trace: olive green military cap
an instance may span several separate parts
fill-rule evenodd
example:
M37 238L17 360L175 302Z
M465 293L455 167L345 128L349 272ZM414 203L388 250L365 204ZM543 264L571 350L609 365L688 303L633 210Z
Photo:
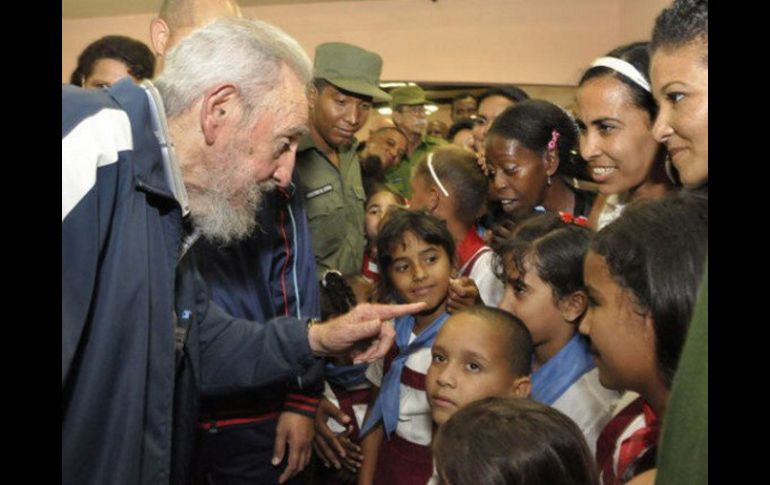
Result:
M390 95L378 87L383 62L381 56L371 51L347 43L331 42L316 46L314 61L314 78L321 78L342 89L357 94L372 97L374 101L390 101Z
M420 86L414 85L407 86L399 87L390 91L391 99L390 104L391 108L395 108L400 105L420 105L429 103L425 96L425 92Z

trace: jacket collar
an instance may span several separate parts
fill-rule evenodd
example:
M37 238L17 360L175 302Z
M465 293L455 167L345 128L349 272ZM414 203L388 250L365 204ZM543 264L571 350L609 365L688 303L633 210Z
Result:
M173 145L170 141L164 107L155 87L149 80L145 81L138 87L129 77L115 83L109 93L126 112L131 120L133 139L145 141L134 146L134 176L137 187L176 200L182 208L183 215L187 215L189 211L187 195L174 154Z

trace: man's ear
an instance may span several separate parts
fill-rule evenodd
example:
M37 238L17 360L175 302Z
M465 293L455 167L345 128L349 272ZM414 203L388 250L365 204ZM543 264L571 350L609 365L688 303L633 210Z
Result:
M170 37L170 29L167 23L162 18L155 18L151 21L150 28L150 36L151 44L156 56L161 56L165 54L168 41Z
M564 319L571 323L575 323L585 312L587 308L587 296L584 290L579 290L561 298L557 305Z
M529 376L524 376L515 379L512 384L511 389L511 395L515 397L522 398L529 398L531 391L531 381Z
M232 84L221 84L210 90L203 97L201 106L200 119L201 126L205 139L207 145L213 145L222 128L228 121L239 120L237 113L239 110L239 90Z

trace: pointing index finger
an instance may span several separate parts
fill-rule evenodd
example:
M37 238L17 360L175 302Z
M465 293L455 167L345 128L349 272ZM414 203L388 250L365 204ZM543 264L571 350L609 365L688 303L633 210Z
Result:
M371 312L371 316L383 320L387 320L399 317L404 315L416 313L422 310L426 307L426 303L422 302L417 302L419 303L386 305L384 304L374 304L370 305L369 309Z

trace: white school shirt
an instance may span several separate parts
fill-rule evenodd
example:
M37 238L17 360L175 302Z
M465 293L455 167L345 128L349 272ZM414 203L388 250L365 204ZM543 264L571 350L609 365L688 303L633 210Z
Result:
M494 268L494 252L485 245L479 251L486 249L490 249L479 256L473 263L469 276L476 284L483 302L488 306L497 307L504 293L504 283L495 275ZM464 267L459 270L461 275L465 267Z
M595 455L597 439L604 427L611 418L622 395L620 392L607 389L600 384L598 378L598 369L595 368L584 374L567 389L551 406L567 415L575 422L583 433L593 456Z
M405 385L400 382L400 396L398 424L395 432L399 437L416 444L429 447L432 439L432 415L426 392ZM415 372L425 375L432 361L431 347L423 347L411 354L406 360L405 367ZM380 388L383 379L384 357L368 365L366 373L367 379ZM417 336L412 332L409 339L410 345Z

